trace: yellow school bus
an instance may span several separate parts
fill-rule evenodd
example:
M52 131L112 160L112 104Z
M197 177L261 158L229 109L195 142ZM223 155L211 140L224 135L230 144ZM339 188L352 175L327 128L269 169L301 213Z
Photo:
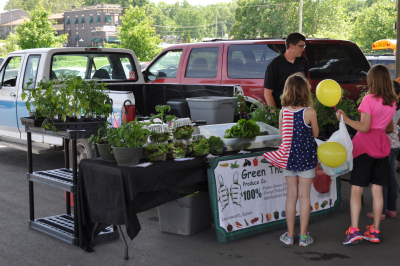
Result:
M394 55L396 50L396 46L397 40L391 39L382 39L384 40L379 40L373 43L372 46L372 51L383 50L387 50L388 55L389 54L393 54Z

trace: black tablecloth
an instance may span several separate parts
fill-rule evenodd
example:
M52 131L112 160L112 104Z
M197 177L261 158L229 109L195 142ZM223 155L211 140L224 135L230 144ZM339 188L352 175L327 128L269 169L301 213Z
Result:
M95 223L101 223L96 234L109 225L126 225L127 234L132 240L139 232L141 228L136 213L150 209L170 201L201 190L207 190L207 177L204 157L197 157L193 160L177 162L170 160L163 162L155 162L150 166L145 168L131 167L121 167L114 163L104 162L101 158L85 159L80 162L79 169L77 200L78 221L80 244L81 248L87 251L93 251L89 245L92 231Z

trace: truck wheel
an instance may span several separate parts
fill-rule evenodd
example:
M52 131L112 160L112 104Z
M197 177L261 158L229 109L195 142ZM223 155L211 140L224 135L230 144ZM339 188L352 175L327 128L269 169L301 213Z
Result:
M79 166L79 164L82 159L98 157L96 154L95 150L92 149L92 145L85 139L77 139L76 143L77 155L77 166ZM70 163L70 167L71 169L73 165L72 152L72 142L71 140L69 144L69 148L70 160L69 158Z

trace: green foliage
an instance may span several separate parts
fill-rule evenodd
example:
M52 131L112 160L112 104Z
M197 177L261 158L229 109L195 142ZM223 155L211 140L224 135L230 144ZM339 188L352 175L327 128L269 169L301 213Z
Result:
M149 130L145 126L144 124L139 122L135 118L135 120L128 123L124 123L119 127L115 129L115 133L110 138L110 145L117 147L138 148L142 147L147 141L147 139L150 134Z
M173 159L180 158L185 158L186 152L186 144L181 141L176 141L178 142L175 142L168 144L169 154L168 153L169 158Z
M147 159L151 161L164 161L166 158L169 151L169 146L168 144L156 145L154 144L150 144L145 147L145 151L144 152Z
M209 154L210 150L210 146L206 138L204 138L200 140L194 140L189 146L189 150L192 154L194 156L204 156Z
M93 80L84 83L81 77L75 76L69 76L56 80L44 79L38 82L33 89L24 89L21 95L22 101L23 99L28 110L35 113L35 118L45 118L42 127L47 129L51 129L56 132L57 130L53 124L54 116L60 116L60 119L65 122L67 117L74 117L78 114L82 114L86 117L95 117L95 115L107 117L111 113L112 108L109 96L104 89L107 84ZM27 84L27 88L32 84L32 80Z
M95 2L101 3L114 4L119 4L123 7L127 7L131 5L133 6L137 6L142 7L149 3L149 0L108 0L104 2L101 2L97 0L83 0L83 5L86 6L93 6Z
M279 128L279 117L280 109L277 109L271 106L267 106L267 104L263 103L258 102L250 107L254 111L249 114L251 114L251 118L252 120L262 122L276 128Z
M171 122L172 120L176 118L176 116L174 115L165 115L165 113L171 111L171 107L168 105L157 105L155 108L155 109L158 113L157 115L153 115L150 120L151 123L154 124L162 124L164 121L164 115L166 119L167 122ZM155 119L158 118L162 121L160 122L154 122L154 118Z
M242 119L237 122L237 124L226 130L225 133L224 138L241 138L250 139L255 138L255 137L260 135L260 128L258 124L253 120L248 120Z
M396 32L393 28L393 23L397 21L397 5L396 1L384 0L379 0L374 3L369 7L364 9L357 14L351 36L351 40L355 41L360 47L363 51L371 50L372 44L374 42L381 39L396 39Z
M65 12L63 11L66 9L70 9L73 4L77 7L81 7L83 3L79 0L48 0L46 1L41 1L40 2L46 10L50 10L52 14ZM40 1L19 0L8 0L4 7L3 7L5 11L9 9L10 7L10 1L12 9L33 10L34 10L39 2Z
M173 130L173 137L176 139L190 139L192 136L192 134L195 130L193 126L189 125L185 125L185 126L178 127L174 129Z
M152 142L161 142L168 141L170 138L170 134L169 132L163 133L151 132L150 137Z
M212 147L219 148L224 147L224 143L220 137L212 136L210 136L210 138L208 140L209 145Z
M0 56L3 57L7 57L5 56L9 55L7 54L20 49L17 44L14 38L15 37L15 33L14 35L13 33L9 35L5 44L0 46Z
M99 128L97 134L93 134L89 137L88 142L92 144L93 151L95 148L95 144L108 144L110 143L110 139L112 139L113 135L116 134L116 128L112 127L112 124L109 122L105 122L103 126ZM110 151L112 152L112 148Z
M156 46L161 42L159 36L154 36L155 30L151 26L151 21L147 15L146 17L145 8L133 7L131 4L122 17L122 26L119 27L119 31L117 34L122 43L121 45L115 45L112 47L119 47L133 50L139 61L151 61L162 49Z
M47 20L51 13L50 11L45 9L41 3L40 5L35 7L30 13L28 10L29 19L25 19L24 22L18 25L15 30L15 40L21 49L43 48L52 47L62 47L62 44L67 40L67 35L55 36L55 29L52 27L53 21Z
M237 100L234 112L236 114L241 114L248 113L250 110L251 109L247 106L246 101L248 99L246 96L245 97L241 91L237 91L233 96L237 98Z

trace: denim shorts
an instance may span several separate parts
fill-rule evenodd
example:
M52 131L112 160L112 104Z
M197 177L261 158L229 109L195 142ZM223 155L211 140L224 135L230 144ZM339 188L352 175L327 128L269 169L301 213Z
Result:
M288 176L297 176L305 178L314 178L315 176L315 168L312 169L304 171L292 171L284 169L283 168L283 173L285 177Z

